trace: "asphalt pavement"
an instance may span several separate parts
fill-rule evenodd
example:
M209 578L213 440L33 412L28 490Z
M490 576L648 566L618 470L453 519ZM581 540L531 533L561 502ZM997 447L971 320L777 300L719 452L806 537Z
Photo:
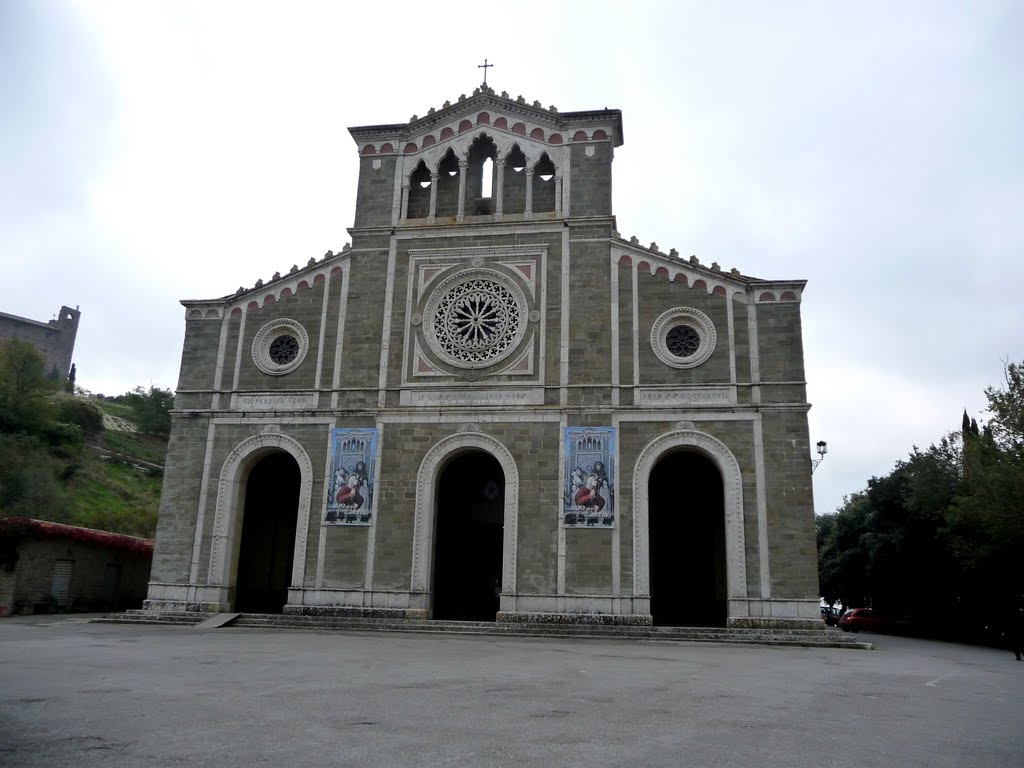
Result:
M865 633L874 651L737 646L680 642L545 639L389 633L225 629L91 624L86 616L0 618L0 767L216 766L220 768L352 766L588 766L693 766L778 768L840 766L1024 767L1024 664L1005 651Z

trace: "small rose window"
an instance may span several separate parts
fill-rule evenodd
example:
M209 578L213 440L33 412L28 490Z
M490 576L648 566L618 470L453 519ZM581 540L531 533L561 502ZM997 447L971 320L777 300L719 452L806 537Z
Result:
M666 335L666 347L671 354L682 359L690 358L700 349L701 338L699 332L691 326L683 324L672 327Z
M300 347L298 340L292 334L287 334L276 337L271 343L268 352L270 358L272 362L278 365L286 365L295 360L299 353Z
M282 318L268 323L259 330L253 340L252 351L253 360L260 370L270 375L283 375L291 372L300 366L308 352L308 336L304 328L294 320Z
M696 367L708 360L714 351L717 341L716 330L710 318L704 313L690 307L678 307L661 314L653 325L651 332L651 345L657 357L664 363L672 367L682 369Z

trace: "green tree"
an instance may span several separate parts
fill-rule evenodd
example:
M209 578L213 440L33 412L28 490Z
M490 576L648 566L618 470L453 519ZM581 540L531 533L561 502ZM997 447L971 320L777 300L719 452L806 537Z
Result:
M1005 386L1000 388L988 387L985 392L992 417L990 426L996 442L1006 449L1018 451L1024 450L1024 362L1006 364L1004 369Z
M1024 364L1009 363L1004 367L1005 383L1003 387L986 389L991 419L983 433L976 438L965 442L963 456L963 490L949 510L948 521L953 546L963 569L964 581L975 594L979 615L992 616L1023 602L1024 584L1020 565L1024 557Z
M170 435L170 411L173 407L174 401L174 393L167 389L158 388L151 385L147 391L140 386L118 399L123 401L132 408L136 424L140 432L147 435L166 436Z
M44 359L32 344L15 339L0 344L0 432L36 432L52 421L51 396L61 387L47 376Z
M991 419L981 427L964 412L959 429L925 450L914 449L907 459L898 463L888 475L869 479L865 489L845 499L840 509L817 520L820 583L825 600L871 606L935 634L956 634L981 637L1000 622L1000 615L1024 601L1024 576L1020 564L1024 559L1024 363L1005 365L1005 385L986 389Z
M55 407L58 421L78 425L86 435L96 435L103 431L103 414L99 407L91 400L81 397L59 396L56 400Z

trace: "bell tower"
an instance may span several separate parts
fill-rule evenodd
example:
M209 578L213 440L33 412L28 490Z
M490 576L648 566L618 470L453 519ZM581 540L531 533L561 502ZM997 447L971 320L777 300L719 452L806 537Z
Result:
M622 144L622 121L619 109L561 113L553 106L543 107L538 100L530 104L521 96L513 98L482 83L469 98L464 95L421 117L413 115L408 123L349 128L361 155L354 228L370 228L563 219L611 215L611 170L614 148Z

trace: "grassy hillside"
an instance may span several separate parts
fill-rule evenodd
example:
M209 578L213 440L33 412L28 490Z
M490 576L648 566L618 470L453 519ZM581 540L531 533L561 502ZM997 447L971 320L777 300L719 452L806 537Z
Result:
M101 426L98 411L123 420L115 424L120 427L133 426L132 408L121 404L56 395L52 405L81 432L76 435L69 429L69 436L57 435L0 434L0 516L18 515L152 538L155 531L162 479L162 467L166 450L166 439Z

